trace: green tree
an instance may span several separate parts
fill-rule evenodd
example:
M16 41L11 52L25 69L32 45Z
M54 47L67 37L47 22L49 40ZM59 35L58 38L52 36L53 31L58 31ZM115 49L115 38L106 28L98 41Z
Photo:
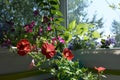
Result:
M89 5L88 0L69 0L68 5L68 18L69 22L73 22L71 21L76 20L77 24L78 23L83 21L85 17L83 17L87 15L88 14L84 11L87 6L88 8L88 3Z
M116 44L115 47L120 47L120 22L119 22L115 20L113 20L112 25L112 29L111 30L115 35Z
M102 28L104 23L103 22L103 18L101 18L97 19L97 14L94 14L92 17L92 19L90 19L87 17L88 13L86 12L86 8L87 8L92 4L92 0L69 0L68 5L68 19L69 23L74 20L76 20L76 23L90 23L95 25L94 29L91 31L96 30L100 28Z

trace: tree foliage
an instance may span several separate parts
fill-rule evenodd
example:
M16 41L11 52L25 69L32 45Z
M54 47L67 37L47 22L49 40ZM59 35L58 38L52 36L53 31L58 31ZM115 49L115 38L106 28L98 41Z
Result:
M92 18L92 20L91 20L87 17L88 13L87 14L86 8L87 8L92 4L92 0L69 0L68 5L68 18L69 22L73 22L71 21L76 20L77 23L91 23L96 25L95 30L99 28L102 28L103 26L103 18L97 19L96 15L97 17L97 14L94 14Z
M115 20L112 22L112 30L111 28L112 32L116 35L115 37L116 43L115 47L120 47L120 22Z

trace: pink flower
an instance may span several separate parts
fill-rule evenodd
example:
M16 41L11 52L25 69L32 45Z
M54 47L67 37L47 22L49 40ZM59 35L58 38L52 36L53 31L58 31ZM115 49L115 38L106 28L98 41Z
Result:
M49 22L47 29L49 32L51 29L51 24Z
M26 33L31 32L33 31L33 29L34 25L35 27L35 22L34 21L32 22L31 23L24 26L25 32L28 32Z
M52 42L53 44L58 41L59 41L59 42L64 44L65 42L65 41L62 37L58 36L56 39L56 37L52 38Z
M107 68L101 67L97 67L99 68L95 67L94 68L99 72L101 72L105 70Z
M30 29L27 25L25 28L25 32L28 32L26 33L30 32L30 33L34 30Z
M54 18L50 17L50 21L53 21Z
M47 27L47 30L50 31L51 29L51 27Z
M53 45L57 44L57 38L55 37L53 38L52 39L52 43Z
M40 28L39 31L42 32L43 30L44 29Z
M24 27L25 31L25 32L29 32L29 26L27 25Z
M35 22L33 21L29 24L29 28L33 28L35 26Z
M58 36L58 40L62 43L63 43L64 45L65 41L62 37Z

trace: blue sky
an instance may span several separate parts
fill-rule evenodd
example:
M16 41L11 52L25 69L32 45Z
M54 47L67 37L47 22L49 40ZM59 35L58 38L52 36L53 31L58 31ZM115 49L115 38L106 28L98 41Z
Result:
M116 4L120 3L120 0L93 0L93 3L89 6L87 10L88 10L88 14L90 14L87 16L91 18L92 15L97 14L97 18L103 17L104 27L102 30L103 30L105 35L108 35L112 33L110 30L111 26L111 24L113 20L114 19L118 21L120 18L120 14L119 16L120 10L114 10L109 7L109 4Z

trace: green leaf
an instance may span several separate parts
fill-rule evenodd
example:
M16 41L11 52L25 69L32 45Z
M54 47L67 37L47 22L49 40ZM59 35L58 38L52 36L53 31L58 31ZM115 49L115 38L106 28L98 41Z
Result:
M56 15L59 16L63 16L63 14L58 10L51 10L51 13Z
M83 35L83 34L88 32L88 24L85 24L81 23L76 26L76 30L75 34L78 35Z
M6 5L9 5L9 0L5 0Z
M116 9L116 8L115 4L112 4L108 6L111 8L114 9Z
M64 21L64 19L62 18L59 18L55 19L55 21Z
M64 36L63 36L67 43L72 39L72 36L69 31L65 31L64 34Z
M95 38L100 38L100 33L96 31L95 30L92 34L92 37Z
M84 36L84 40L88 40L90 38L88 36Z
M59 9L59 5L53 5L51 6L57 10Z
M60 26L56 29L58 30L62 30L62 31L67 29L63 26Z
M71 31L75 28L76 24L76 20L72 21L69 25L68 30Z
M89 28L94 28L96 26L93 24L88 24Z
M49 0L49 3L54 5L59 3L58 2L57 0L56 0Z

